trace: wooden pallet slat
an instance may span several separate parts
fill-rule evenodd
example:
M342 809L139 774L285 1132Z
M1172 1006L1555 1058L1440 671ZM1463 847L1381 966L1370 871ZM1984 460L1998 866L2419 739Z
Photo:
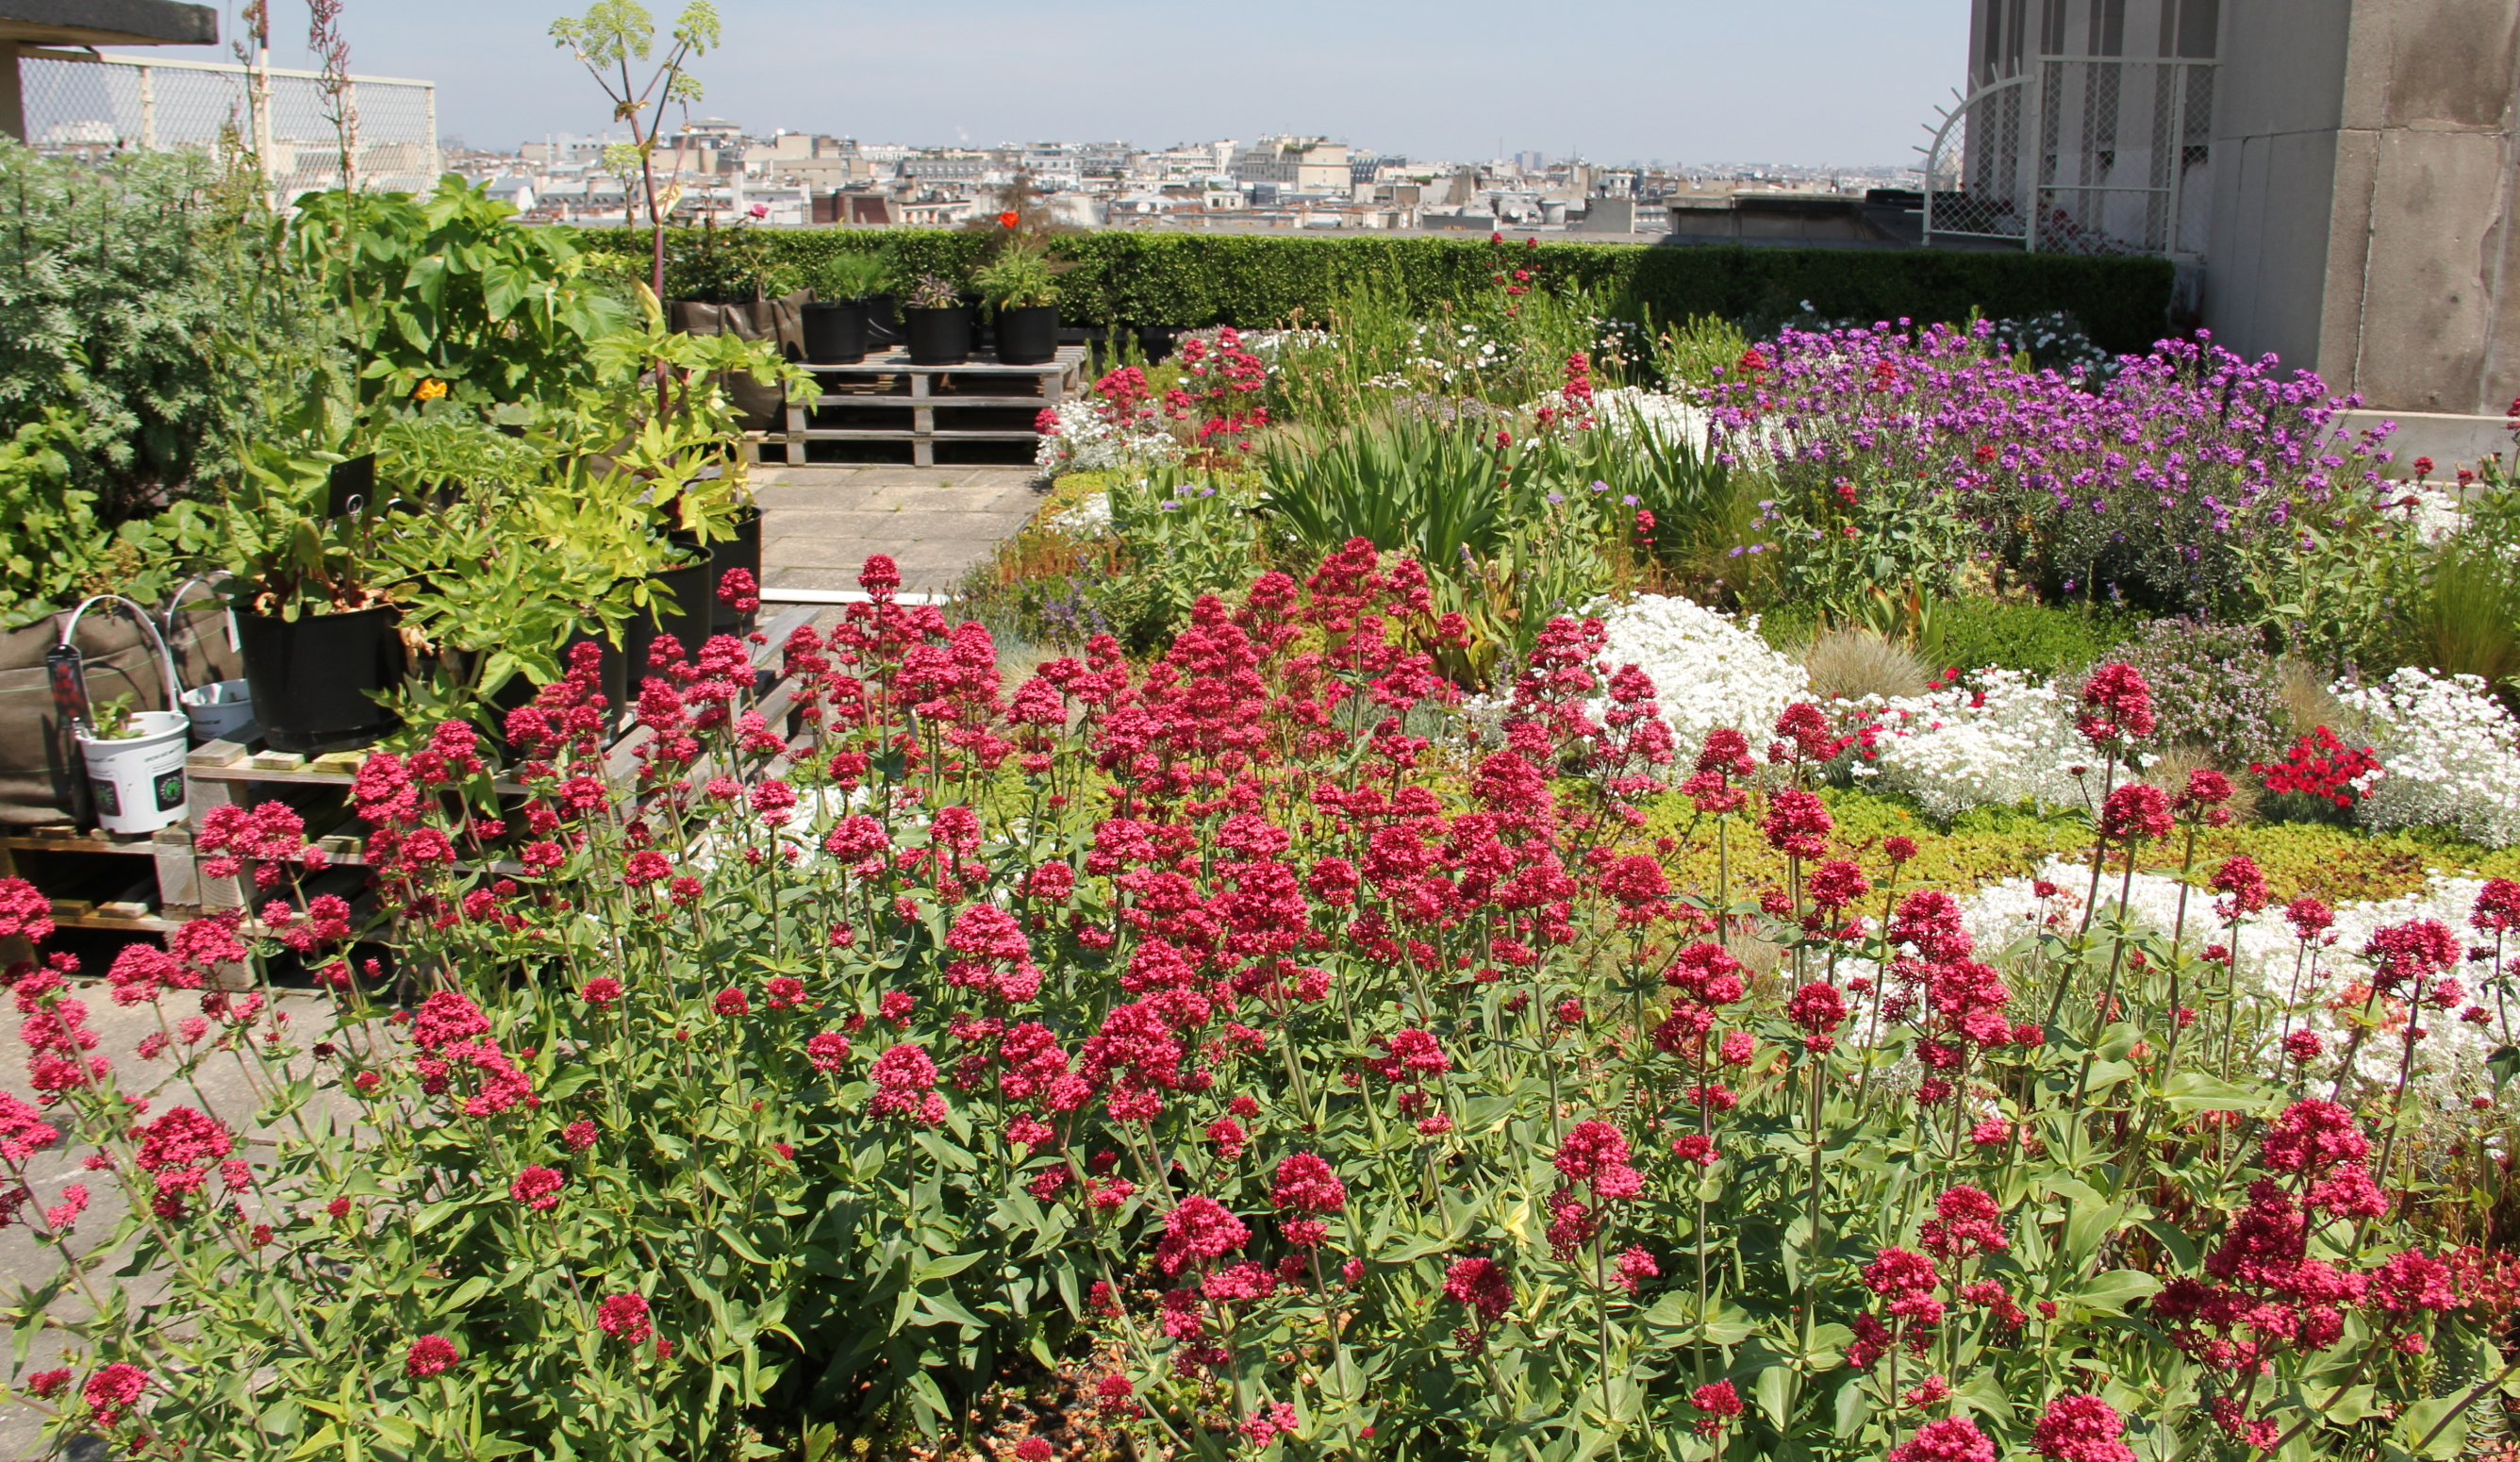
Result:
M1061 346L1053 360L1036 365L1012 365L981 356L957 366L916 365L901 351L847 364L805 364L818 378L840 381L899 378L907 383L907 392L822 392L811 402L789 402L784 411L783 432L762 434L760 440L747 439L747 453L757 462L762 443L777 440L789 464L802 463L805 444L814 440L894 441L912 444L914 466L934 466L934 447L938 441L1023 441L1037 438L1035 432L939 429L934 418L938 410L1054 407L1081 388L1089 351L1081 346ZM909 408L914 416L910 428L810 428L808 412L831 407ZM966 397L934 388L954 377L996 379L1029 377L1037 383L1037 394L1018 396L999 394Z

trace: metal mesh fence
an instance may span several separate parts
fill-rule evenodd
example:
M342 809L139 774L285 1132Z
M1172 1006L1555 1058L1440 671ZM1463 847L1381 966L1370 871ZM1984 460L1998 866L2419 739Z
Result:
M25 56L19 63L29 144L39 151L58 153L251 148L258 139L251 95L257 74L244 67L202 63ZM419 192L433 186L439 167L432 86L428 82L354 76L347 93L355 114L353 172L361 189ZM259 139L275 195L285 201L307 191L340 186L342 144L320 75L273 69L262 73L269 101L268 120Z
M2015 240L2034 251L2196 255L2203 251L2212 162L2213 64L2204 62L2048 57L2021 74L1982 87L1949 116L1927 152L1927 235Z

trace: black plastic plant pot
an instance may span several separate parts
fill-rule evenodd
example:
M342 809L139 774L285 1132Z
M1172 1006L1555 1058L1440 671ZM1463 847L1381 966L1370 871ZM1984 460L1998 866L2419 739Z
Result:
M729 570L743 569L758 585L761 571L761 539L763 516L758 506L745 506L738 511L734 538L710 543L709 585L712 634L742 635L749 632L755 616L736 610L717 598L717 588Z
M258 723L271 750L314 755L368 745L401 726L400 718L372 697L393 690L403 678L408 661L397 629L399 610L389 605L345 614L310 615L292 620L240 612L235 616L244 666Z
M905 307L902 311L905 338L913 365L953 365L968 362L971 351L973 311L967 306L944 307Z
M1048 306L1001 309L996 320L997 353L1001 362L1008 364L1040 364L1054 359L1057 353L1059 323L1058 307Z
M714 600L709 583L710 559L703 554L679 567L650 574L651 603L647 610L635 612L626 633L627 678L633 696L649 674L652 650L659 636L672 635L688 657L695 656L709 634Z
M879 293L869 297L863 301L868 309L867 330L870 349L889 349L903 343L903 329L898 296L886 293Z
M869 346L870 306L863 300L837 302L806 302L802 307L802 337L805 361L814 364L848 364L863 361Z

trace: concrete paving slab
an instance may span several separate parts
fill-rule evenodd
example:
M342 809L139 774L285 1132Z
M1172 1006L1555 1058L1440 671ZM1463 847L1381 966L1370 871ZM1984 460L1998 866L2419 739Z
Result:
M1041 490L1030 469L977 466L929 468L768 465L756 470L753 488L763 509L763 579L770 587L853 588L857 571L870 554L889 554L901 567L905 588L932 591L950 588L1026 522L1041 502Z
M87 1007L87 1027L101 1037L93 1053L110 1059L122 1095L147 1100L150 1116L183 1105L208 1113L247 1137L238 1155L251 1161L268 1161L271 1130L255 1123L267 1078L233 1052L214 1052L182 1073L173 1054L144 1061L137 1048L152 1033L165 1033L193 1010L193 996L171 991L164 998L164 1023L154 1007L115 1007L103 982L75 982L68 994ZM90 1203L70 1232L70 1243L82 1247L110 1239L128 1211L115 1177L84 1166L93 1146L77 1141L67 1114L53 1119L68 1136L29 1159L24 1173L34 1206L49 1207L63 1202L65 1189L75 1181L89 1189ZM0 1293L44 1286L60 1272L60 1252L38 1242L24 1223L0 1228ZM43 1416L30 1406L0 1398L0 1460L29 1462L46 1454L40 1443ZM330 1028L330 1004L310 995L283 993L278 1002L301 1041L321 1040ZM18 1375L54 1366L75 1342L59 1329L33 1335ZM30 1102L36 1095L25 1079L22 1044L13 1041L0 1048L0 1088ZM102 1290L119 1283L138 1300L155 1299L157 1293L137 1281L112 1277L123 1256L118 1251L92 1269L90 1283ZM74 1323L93 1309L75 1290L55 1301L47 1312ZM344 1100L331 1104L336 1119L351 1121L355 1108ZM68 1454L73 1458L104 1455L83 1439ZM311 1125L323 1121L322 1111L309 1111L304 1118Z

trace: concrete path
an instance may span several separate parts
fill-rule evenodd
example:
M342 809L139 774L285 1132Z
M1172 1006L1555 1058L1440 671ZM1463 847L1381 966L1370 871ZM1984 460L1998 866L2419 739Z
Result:
M164 1025L154 1006L116 1007L103 981L75 981L68 993L87 1008L87 1027L101 1038L93 1053L112 1060L122 1095L148 1099L150 1117L182 1105L211 1114L247 1138L235 1155L262 1165L271 1159L268 1131L255 1123L268 1077L248 1074L246 1060L229 1051L210 1055L179 1074L175 1054L143 1060L136 1051L142 1040L195 1011L195 996L171 991L163 996ZM61 1204L65 1188L75 1181L89 1188L93 1202L78 1218L70 1242L82 1251L112 1240L128 1210L115 1175L88 1170L82 1162L96 1147L81 1140L70 1116L57 1110L51 1117L66 1136L25 1163L24 1173L33 1206ZM12 1298L46 1285L60 1270L59 1253L37 1242L23 1222L0 1227L0 1293ZM41 1442L42 1415L34 1406L9 1396L0 1400L0 1462L33 1462L46 1454ZM330 1006L309 994L282 994L280 1003L303 1041L328 1034ZM65 1351L79 1348L64 1331L47 1328L32 1334L21 1374L63 1363ZM14 1037L0 1048L0 1088L25 1101L35 1098L24 1072L25 1047ZM101 1292L120 1285L144 1301L161 1293L149 1282L112 1277L124 1250L95 1270L91 1283ZM50 1312L72 1323L94 1312L74 1290L52 1301ZM68 1462L94 1462L107 1456L101 1438L80 1438L68 1448ZM320 1127L328 1107L342 1121L355 1120L355 1108L337 1096L305 1114L305 1120Z
M767 587L851 589L865 558L873 553L890 554L898 563L905 590L947 590L1022 525L1042 500L1033 469L1017 467L763 466L754 470L755 493L765 512L762 577Z

